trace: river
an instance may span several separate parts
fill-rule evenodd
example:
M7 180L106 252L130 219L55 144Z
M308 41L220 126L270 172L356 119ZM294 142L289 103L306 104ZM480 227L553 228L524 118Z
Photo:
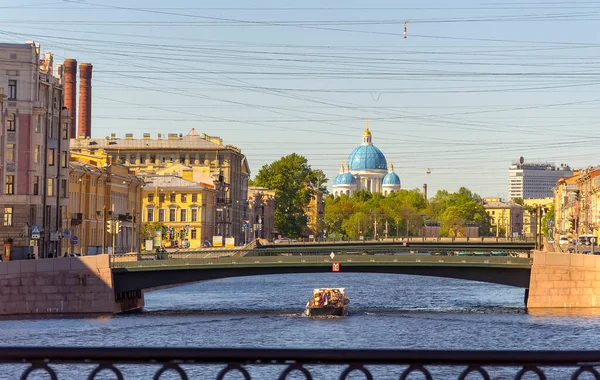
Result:
M145 293L146 305L142 312L108 317L68 318L6 318L0 321L1 345L36 346L122 346L311 348L416 349L458 349L589 350L598 348L596 339L600 334L600 318L593 315L541 314L534 315L526 313L523 303L524 290L498 285L442 278L387 274L331 273L327 274L297 274L231 278L192 284ZM302 317L303 308L316 287L344 287L351 301L349 316L344 318L316 319ZM128 378L140 378L147 374L148 369L127 367ZM79 378L73 366L58 366L64 378ZM315 378L333 378L323 369L316 369ZM399 378L400 367L392 376L380 371L378 378ZM273 378L268 370L257 369L259 378ZM209 369L194 369L189 372L203 378ZM9 372L0 373L0 378L12 378Z

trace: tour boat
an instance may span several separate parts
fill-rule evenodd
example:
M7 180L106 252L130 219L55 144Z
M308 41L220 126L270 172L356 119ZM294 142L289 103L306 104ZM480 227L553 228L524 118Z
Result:
M318 316L344 316L348 315L348 306L350 301L348 297L345 296L344 288L317 288L319 289L314 289L312 298L307 304L304 314L309 317Z

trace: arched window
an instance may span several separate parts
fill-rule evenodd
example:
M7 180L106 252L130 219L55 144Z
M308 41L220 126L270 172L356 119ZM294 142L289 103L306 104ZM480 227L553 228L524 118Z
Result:
M12 113L8 115L7 124L7 131L16 131L16 121L17 123L16 115L13 113Z
M346 190L346 195L350 196L348 195L350 195L350 191L348 190Z

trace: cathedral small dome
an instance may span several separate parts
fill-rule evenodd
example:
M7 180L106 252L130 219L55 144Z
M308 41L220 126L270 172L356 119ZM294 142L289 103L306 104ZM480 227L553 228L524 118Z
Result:
M333 185L352 185L356 184L356 180L354 176L350 173L348 172L344 172L346 173L341 173L339 174L334 178Z
M388 172L383 179L382 185L385 186L399 186L401 183L399 176L396 173L392 172Z

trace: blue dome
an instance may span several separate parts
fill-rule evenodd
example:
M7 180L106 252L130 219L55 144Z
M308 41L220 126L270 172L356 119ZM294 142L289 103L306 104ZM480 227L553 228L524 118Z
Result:
M390 172L384 176L382 185L384 186L389 185L387 186L399 185L401 184L399 176L395 173L394 172Z
M352 185L356 184L356 179L351 173L348 172L339 174L334 178L333 185Z
M356 148L350 155L348 160L349 162L349 169L354 171L365 170L387 170L387 164L385 156L378 148L370 144L368 145L362 145Z

